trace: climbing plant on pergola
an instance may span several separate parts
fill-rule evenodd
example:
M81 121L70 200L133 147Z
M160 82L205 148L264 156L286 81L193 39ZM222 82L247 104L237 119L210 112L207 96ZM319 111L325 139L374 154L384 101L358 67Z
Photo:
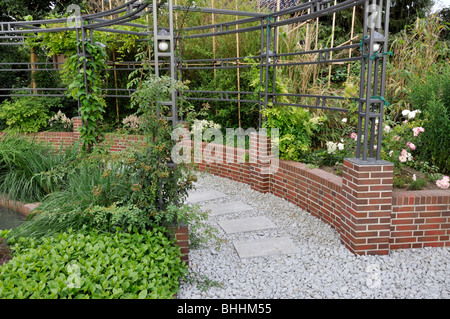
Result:
M390 0L312 0L269 13L239 11L210 8L201 8L191 5L174 5L172 0L131 0L123 5L98 13L82 15L75 6L67 8L71 14L68 18L0 23L0 47L8 45L24 45L41 33L72 33L77 39L76 54L88 97L100 93L98 88L91 86L96 82L90 80L89 62L94 60L90 47L104 44L95 44L94 33L129 35L152 44L150 60L155 76L166 75L182 81L185 70L236 70L252 67L243 61L249 58L257 62L260 76L258 96L253 92L239 91L210 91L192 90L185 92L173 92L167 100L160 102L169 107L170 111L166 118L175 126L181 121L176 103L180 97L189 100L258 103L260 111L273 105L318 109L339 112L349 112L348 108L334 106L332 102L343 101L357 104L356 114L358 119L356 158L363 163L380 161L382 130L375 129L382 126L384 108L387 104L385 97L385 81L388 52L389 17ZM277 53L279 27L310 21L354 7L362 7L364 13L362 38L357 42L339 46L306 51ZM320 64L320 65L356 62L361 64L358 96L351 97L311 94L280 93L275 91L276 69L281 67ZM259 53L250 57L242 57L184 60L181 47L183 41L245 33L258 32L260 41L254 44ZM184 15L179 13L196 12L214 15L228 15L235 18L229 21L195 26L184 26L181 20ZM33 86L29 88L1 88L0 96L9 97L13 91L28 91L25 95L42 96L66 96L69 89L37 87ZM58 71L60 68L49 69L47 64L33 61L26 63L1 63L0 72L27 72ZM101 89L101 97L130 98L134 89L120 87L113 89ZM351 49L360 55L343 58L336 58L337 51ZM135 70L141 67L142 60L125 62L126 70ZM293 61L289 57L315 55L319 58L301 62ZM112 67L114 71L120 70L112 60L103 65ZM146 16L148 23L136 23L137 18ZM296 97L296 103L286 103L285 97ZM83 98L75 94L81 112ZM265 120L260 114L259 127Z

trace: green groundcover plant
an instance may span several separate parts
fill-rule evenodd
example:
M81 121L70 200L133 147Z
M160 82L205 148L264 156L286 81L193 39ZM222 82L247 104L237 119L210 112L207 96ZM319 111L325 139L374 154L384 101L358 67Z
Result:
M165 229L156 227L149 231L117 230L113 232L101 232L94 230L70 231L37 240L23 237L11 244L13 258L0 267L0 298L5 299L129 299L172 299L179 289L179 280L187 271L187 267L180 259L180 249L166 233Z

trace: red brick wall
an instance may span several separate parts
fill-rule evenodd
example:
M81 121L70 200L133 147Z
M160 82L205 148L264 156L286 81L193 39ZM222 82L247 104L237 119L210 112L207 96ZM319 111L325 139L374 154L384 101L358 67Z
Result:
M338 230L340 229L340 202L337 196L340 194L342 185L342 178L331 173L326 172L322 170L309 168L304 164L296 162L280 160L280 164L277 172L271 176L270 183L270 193L287 200L312 214L314 216L326 222Z
M217 145L216 150L212 149L209 156L204 156L199 163L196 163L197 169L206 171L212 174L230 179L247 184L250 184L251 172L251 165L245 161L248 151L244 149L235 148L224 145ZM221 161L214 162L215 156L216 155L215 151L218 151L220 155ZM203 142L201 146L203 150L207 145L207 144Z
M10 200L2 198L0 198L0 206L14 210L26 216L28 216L32 210L36 208L39 204L40 203L29 203L27 204Z
M72 132L40 132L38 133L31 133L26 135L30 137L31 138L33 138L39 141L52 143L51 144L54 146L58 148L60 147L69 146L74 142L74 133ZM0 136L4 134L3 132L0 132Z
M345 159L343 167L343 183L341 195L341 238L346 247L352 251L359 254L389 254L390 227L390 220L392 200L393 164L385 161L373 162L364 162L353 159Z
M391 219L391 232L390 249L413 248L421 248L431 246L450 246L450 190L440 190L424 191L412 191L394 192Z
M188 226L184 224L180 224L177 228L174 229L176 241L177 245L180 247L181 253L181 260L185 262L187 265L189 262L189 233Z

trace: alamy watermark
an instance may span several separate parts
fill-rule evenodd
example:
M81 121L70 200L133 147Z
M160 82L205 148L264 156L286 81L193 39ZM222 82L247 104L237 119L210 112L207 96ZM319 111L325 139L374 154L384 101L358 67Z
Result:
M68 265L67 266L67 270L68 276L66 282L67 287L70 288L75 289L79 289L81 286L81 274L79 265L75 264L70 264Z
M66 10L66 13L72 13L67 19L67 26L70 28L80 28L81 26L81 7L75 4L72 4L68 6Z
M369 264L366 268L366 273L368 273L368 275L366 278L366 283L367 287L373 289L379 288L381 287L381 283L380 272L381 274L380 266L377 264Z
M172 138L176 143L172 150L171 155L173 162L178 163L218 163L222 164L237 163L257 163L262 165L272 174L278 172L279 160L279 128L270 128L270 139L268 138L267 129L263 128L258 130L253 128L241 129L226 128L225 139L222 132L219 128L207 128L205 131L197 130L190 131L186 128L177 128L172 131Z
M366 7L367 12L368 16L367 25L369 29L381 28L382 20L382 8L378 5L377 5L373 3Z

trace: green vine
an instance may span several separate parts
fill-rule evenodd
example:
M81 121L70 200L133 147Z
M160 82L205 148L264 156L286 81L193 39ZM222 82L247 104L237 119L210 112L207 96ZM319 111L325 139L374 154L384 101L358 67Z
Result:
M84 42L86 56L81 56L77 54L71 55L67 60L64 73L63 78L68 85L69 95L80 101L80 114L83 125L79 130L81 139L85 150L89 153L95 144L98 144L104 138L98 127L99 123L103 118L106 104L101 92L101 86L107 75L104 71L107 67L106 61L107 57L103 44L96 43ZM77 45L82 46L82 42Z

